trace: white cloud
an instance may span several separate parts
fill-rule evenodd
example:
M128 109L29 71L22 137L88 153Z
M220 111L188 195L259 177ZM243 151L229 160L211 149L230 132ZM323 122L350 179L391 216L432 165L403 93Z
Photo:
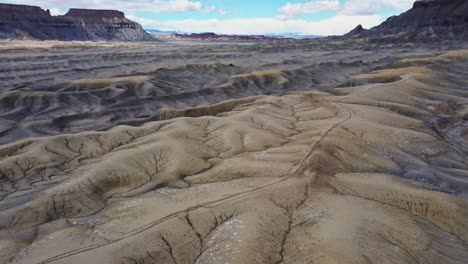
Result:
M326 11L336 12L343 15L367 15L376 14L387 9L402 11L408 10L413 4L415 0L348 0L341 4L339 0L315 0L302 3L295 3L293 4L289 2L285 5L279 8L278 11L280 14L277 18L286 19L291 19L303 14L311 14Z
M51 15L56 16L61 15L63 15L67 12L57 8L51 8L49 9L51 14Z
M311 14L320 12L325 11L338 11L340 7L340 3L339 0L314 0L316 1L311 1L304 3L295 3L293 4L289 2L285 5L279 8L278 11L282 14L277 17L279 18L284 19L289 19L294 18L302 14Z
M349 31L359 24L368 28L377 25L382 22L382 18L378 15L362 16L338 15L334 17L320 21L311 22L299 19L284 20L272 18L258 18L236 19L217 19L195 20L191 19L183 20L161 21L130 17L141 24L148 29L156 29L168 31L175 30L198 33L203 32L211 32L229 34L254 34L277 33L289 33L293 32L320 35L340 35Z
M209 13L216 12L220 14L224 14L226 10L212 5L204 5L201 1L185 0L135 0L131 1L127 0L76 0L70 3L70 1L56 0L7 0L6 2L18 4L24 4L33 5L60 10L67 10L71 7L78 8L107 9L115 9L123 11L127 13L145 12L162 13L175 13L192 11L197 12Z
M363 15L374 14L382 11L387 9L391 9L400 11L404 11L410 9L415 1L416 0L348 0L342 7L339 13L341 14L354 15Z

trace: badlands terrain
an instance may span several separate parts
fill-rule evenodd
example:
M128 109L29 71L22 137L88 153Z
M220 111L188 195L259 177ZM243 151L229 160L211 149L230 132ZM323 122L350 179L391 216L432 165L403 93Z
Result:
M320 39L254 43L170 42L129 43L43 42L1 42L0 71L0 263L166 263L170 264L193 263L466 263L468 256L468 93L467 85L468 47L462 42L449 45L380 45L351 40Z
M233 36L210 33L184 35L154 36L116 10L72 9L63 16L51 16L50 11L32 6L0 4L0 39L0 62L0 263L23 264L39 263L186 264L309 264L467 264L468 253L468 2L463 0L425 0L415 2L413 8L369 30L359 26L343 36L299 40L260 36ZM85 40L113 42L72 42Z

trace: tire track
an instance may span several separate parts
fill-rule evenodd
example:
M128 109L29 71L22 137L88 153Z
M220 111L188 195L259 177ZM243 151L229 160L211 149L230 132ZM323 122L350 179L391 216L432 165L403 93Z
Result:
M332 103L336 105L337 106L339 106L346 111L348 116L343 120L337 123L328 129L322 136L312 147L305 157L300 162L298 167L294 170L293 175L296 175L306 163L307 161L310 157L315 151L323 140L335 129L351 119L354 114L353 113L349 108L342 105L340 105L339 101L335 98Z

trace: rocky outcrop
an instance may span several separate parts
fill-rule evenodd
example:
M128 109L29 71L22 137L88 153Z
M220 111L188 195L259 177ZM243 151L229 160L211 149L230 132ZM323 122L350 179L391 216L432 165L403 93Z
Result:
M347 37L362 37L367 36L367 30L363 28L364 27L360 24L357 26L352 30L348 33L343 36Z
M380 25L367 31L363 31L357 28L343 36L348 37L369 37L380 40L416 41L437 40L447 40L468 39L468 1L464 0L425 0L415 2L412 9L398 16L393 16L389 18Z
M96 41L147 41L152 40L152 36L145 32L139 24L127 19L122 11L110 10L72 9L63 16L51 16L49 10L44 10L39 7L33 6L20 5L0 4L0 39L25 39L48 40L60 40L69 41L74 40L83 41L87 40Z

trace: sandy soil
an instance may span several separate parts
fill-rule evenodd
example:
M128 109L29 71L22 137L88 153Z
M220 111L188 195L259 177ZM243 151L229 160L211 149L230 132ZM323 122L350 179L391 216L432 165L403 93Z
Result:
M468 50L433 51L427 48L393 48L376 50L348 49L326 50L304 42L284 44L176 44L170 43L142 44L100 43L92 45L53 43L6 44L0 60L0 78L4 87L0 95L1 116L0 177L0 259L2 263L361 263L466 263L468 256L468 95L467 85Z

